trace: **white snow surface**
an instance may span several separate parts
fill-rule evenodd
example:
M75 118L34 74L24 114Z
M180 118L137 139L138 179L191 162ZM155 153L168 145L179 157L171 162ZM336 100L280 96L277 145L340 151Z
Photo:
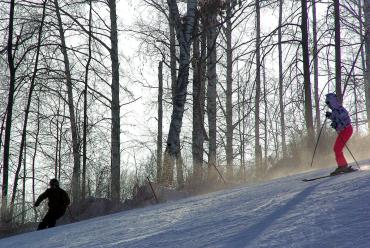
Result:
M14 236L0 240L0 247L35 248L78 247L158 247L162 248L187 247L209 247L294 248L370 248L370 166L362 165L361 171L309 182L302 182L302 178L307 178L324 175L332 171L328 169L319 170L282 178L251 186L244 186L190 198L123 212L44 230Z

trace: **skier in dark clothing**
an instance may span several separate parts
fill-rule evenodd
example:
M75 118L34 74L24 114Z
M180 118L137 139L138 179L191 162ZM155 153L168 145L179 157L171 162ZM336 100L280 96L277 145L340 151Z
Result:
M48 198L48 203L49 209L47 213L41 222L40 222L37 230L42 230L42 229L54 227L56 224L57 219L58 219L64 215L66 210L70 203L70 199L68 195L64 190L59 187L59 183L57 179L51 179L49 185L51 186L45 192L40 195L34 205L37 208L44 199Z
M339 174L353 171L354 169L348 165L343 153L343 149L347 142L350 138L352 136L353 130L351 123L351 119L350 119L348 111L342 106L338 100L336 95L334 93L330 93L326 95L326 103L333 112L326 112L326 117L332 120L331 127L335 129L338 135L334 147L335 157L338 165L337 169L330 174L335 175Z

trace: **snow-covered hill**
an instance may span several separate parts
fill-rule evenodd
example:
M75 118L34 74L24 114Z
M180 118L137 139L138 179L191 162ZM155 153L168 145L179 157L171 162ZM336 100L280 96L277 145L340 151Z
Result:
M128 211L41 231L23 234L0 240L0 248L15 248L96 247L158 247L162 248L187 247L246 247L257 248L262 247L297 248L301 247L312 248L370 248L370 166L362 165L362 171L310 182L301 182L303 178L327 174L330 170L325 169L283 178L257 185L241 187L145 208Z

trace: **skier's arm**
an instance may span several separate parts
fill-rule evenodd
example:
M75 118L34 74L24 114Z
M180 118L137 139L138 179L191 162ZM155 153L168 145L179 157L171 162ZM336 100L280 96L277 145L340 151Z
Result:
M38 207L42 201L48 197L48 190L47 190L39 196L34 205L36 207Z

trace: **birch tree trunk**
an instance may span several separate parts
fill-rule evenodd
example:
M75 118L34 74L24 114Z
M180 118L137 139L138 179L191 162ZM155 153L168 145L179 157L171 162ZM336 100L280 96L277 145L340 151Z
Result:
M197 0L191 0L187 1L187 12L184 19L184 24L181 23L179 10L177 5L176 0L167 0L168 5L174 22L176 34L180 49L179 67L178 76L176 87L176 91L173 97L173 107L169 131L167 139L166 152L174 162L179 151L180 139L180 134L182 125L182 121L187 92L187 86L189 81L190 55L190 49L192 41L192 36L194 27L196 10L197 10Z
M60 37L61 45L61 51L63 55L63 59L65 72L65 76L68 100L69 114L72 136L72 140L74 164L73 168L72 181L72 198L74 202L78 202L80 199L80 156L79 152L80 144L76 121L75 112L73 93L73 85L71 73L70 68L70 64L67 49L65 38L65 34L61 17L58 0L54 0L56 12L58 23L58 29Z
M8 186L9 160L10 150L10 144L12 121L12 116L14 100L15 84L15 70L13 52L13 32L14 18L15 2L14 0L10 0L9 21L8 31L7 50L7 55L9 71L9 87L7 109L4 146L3 161L3 169L2 192L1 217L4 222L7 217L7 208Z
M304 79L304 94L305 98L304 100L305 114L305 118L306 126L308 133L308 147L312 147L314 143L314 138L313 119L312 110L311 87L310 73L309 62L310 64L309 57L308 34L308 27L307 0L301 0L301 9L302 15L301 19L302 21L301 25L302 39L301 43L302 45L303 67Z
M110 33L110 37L111 45L110 54L112 66L112 77L111 90L112 94L111 109L112 120L111 143L111 197L112 201L118 203L120 200L120 104L119 95L120 88L119 75L120 77L119 70L118 47L117 13L116 6L116 0L109 0L108 5L110 12L110 22L111 26Z

